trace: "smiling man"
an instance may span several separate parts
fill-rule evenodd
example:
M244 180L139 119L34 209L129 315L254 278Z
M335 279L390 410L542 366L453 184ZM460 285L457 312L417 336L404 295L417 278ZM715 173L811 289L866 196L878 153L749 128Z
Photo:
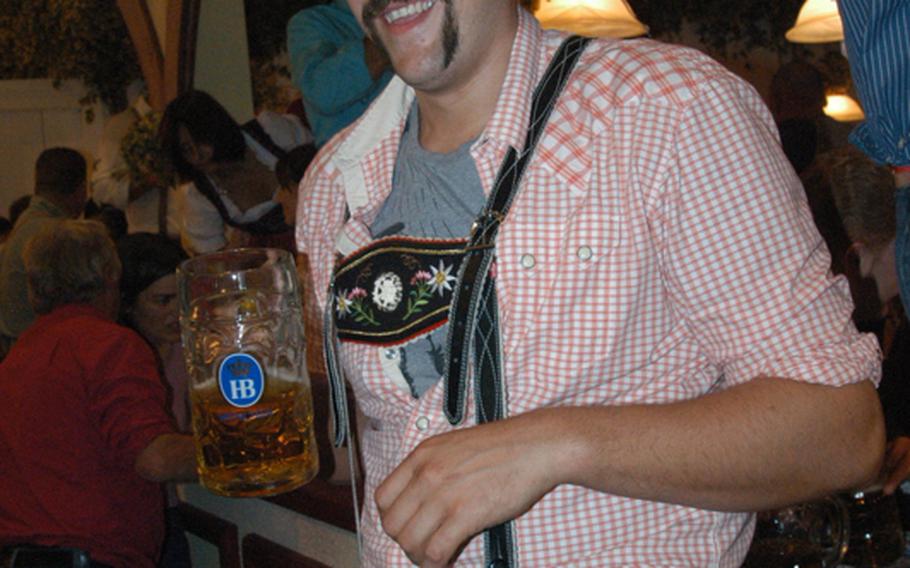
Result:
M846 282L828 277L829 255L812 223L799 182L783 156L771 117L753 89L698 52L645 40L579 42L542 29L514 0L349 1L371 39L386 51L398 75L362 117L324 147L302 182L297 231L299 248L309 256L319 302L330 312L329 369L343 368L365 419L361 429L366 490L362 527L365 566L519 566L739 566L750 543L753 512L865 484L877 474L883 450L883 424L874 389L881 370L875 339L855 332Z

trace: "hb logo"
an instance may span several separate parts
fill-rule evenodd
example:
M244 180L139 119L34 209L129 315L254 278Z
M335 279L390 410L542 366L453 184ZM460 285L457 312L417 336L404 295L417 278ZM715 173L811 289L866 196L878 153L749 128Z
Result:
M219 366L218 379L220 390L225 399L232 405L236 407L247 407L251 406L259 401L265 389L264 377L261 366L253 356L245 353L234 353L225 358Z

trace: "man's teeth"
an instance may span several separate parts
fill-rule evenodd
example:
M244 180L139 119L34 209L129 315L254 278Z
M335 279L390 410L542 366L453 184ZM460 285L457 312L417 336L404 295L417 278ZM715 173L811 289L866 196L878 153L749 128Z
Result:
M406 6L389 11L384 16L387 22L391 24L401 19L414 16L423 12L431 8L436 0L425 0L425 1L413 3Z

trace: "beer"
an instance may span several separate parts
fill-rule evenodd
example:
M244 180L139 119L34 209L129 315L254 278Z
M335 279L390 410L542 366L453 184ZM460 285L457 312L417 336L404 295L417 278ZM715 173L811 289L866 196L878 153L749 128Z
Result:
M309 378L305 366L305 346L301 305L293 260L287 252L271 249L239 249L199 256L184 262L178 271L178 289L181 305L181 323L184 351L191 380L190 393L200 482L213 492L227 496L264 496L289 491L313 479L318 469Z
M223 495L248 497L273 494L291 490L311 480L318 472L318 457L312 427L313 416L310 393L302 385L284 384L268 390L263 400L247 408L238 408L226 402L219 390L213 384L206 388L199 388L192 391L193 426L195 431L200 480L210 491Z

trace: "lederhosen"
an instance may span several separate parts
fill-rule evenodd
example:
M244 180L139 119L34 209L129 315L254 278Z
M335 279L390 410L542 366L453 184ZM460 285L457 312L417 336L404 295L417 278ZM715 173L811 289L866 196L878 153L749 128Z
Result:
M464 419L469 363L472 363L477 423L486 423L504 418L507 413L506 385L502 373L502 358L494 277L489 272L495 257L495 239L518 190L523 173L545 128L550 113L576 62L590 39L573 36L563 42L535 90L524 149L520 153L510 147L487 201L466 239L451 240L398 237L382 238L342 259L333 276L325 318L324 346L332 394L337 446L343 444L349 428L345 390L337 355L337 341L357 342L378 346L400 345L427 334L449 321L445 381L445 413L451 424L456 425ZM508 521L484 531L486 564L489 568L512 568L518 566L514 546L512 522Z
M193 177L195 187L217 210L223 222L230 226L255 235L274 235L291 231L292 227L286 224L281 207L278 203L266 213L259 218L251 222L241 223L234 221L227 210L223 200L207 175L201 173ZM282 158L288 153L275 143L262 127L256 119L252 119L240 127L277 159Z

